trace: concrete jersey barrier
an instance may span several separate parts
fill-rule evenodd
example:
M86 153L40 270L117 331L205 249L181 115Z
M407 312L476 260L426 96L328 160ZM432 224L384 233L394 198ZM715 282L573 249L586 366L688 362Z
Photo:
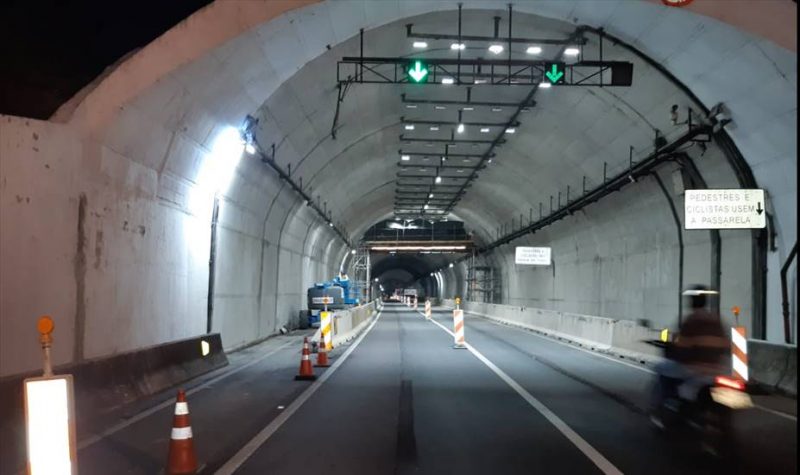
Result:
M552 310L466 301L460 306L468 313L508 325L526 329L597 351L611 354L644 363L656 363L662 359L659 350L642 341L659 338L659 331L639 325L636 321L576 314ZM776 344L758 340L748 340L750 380L796 398L797 392L796 369L797 346ZM454 300L442 299L442 306L454 308Z
M116 407L156 393L229 364L219 334L215 333L167 343L107 357L54 368L55 374L72 374L74 379L76 413L80 420L92 420ZM14 473L25 465L25 443L23 379L34 376L41 376L41 370L0 379L0 473ZM208 354L202 355L203 341L207 344Z

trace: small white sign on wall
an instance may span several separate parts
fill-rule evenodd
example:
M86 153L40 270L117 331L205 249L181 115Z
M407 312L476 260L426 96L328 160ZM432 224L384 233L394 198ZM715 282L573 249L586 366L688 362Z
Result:
M515 263L522 265L534 265L547 266L551 265L551 247L526 247L520 246L515 248Z

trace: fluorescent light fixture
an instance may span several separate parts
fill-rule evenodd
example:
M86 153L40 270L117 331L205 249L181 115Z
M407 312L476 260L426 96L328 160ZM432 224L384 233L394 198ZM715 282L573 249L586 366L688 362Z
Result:
M427 170L424 168L420 168L419 171L424 172Z
M247 143L245 146L245 150L248 154L252 155L256 153L256 149L254 145L251 143Z
M352 251L351 249L351 254L354 255L356 254L356 250L354 248Z
M434 194L430 193L432 194L429 194L428 199L429 197L429 199L434 197Z
M580 52L579 48L575 47L569 47L564 50L564 55L569 56L576 56L580 54Z
M416 109L417 107L417 105L413 104L408 104L407 103L406 108L411 109Z
M408 155L401 155L401 160L404 161L408 161L410 160L410 156Z
M469 163L470 161L470 159L466 158L462 160L465 163Z
M416 246L412 245L396 246L385 246L378 245L370 247L370 250L379 251L449 251L466 250L466 245L438 245Z
M375 278L374 280L375 282L379 282L379 278Z
M435 183L441 183L442 179L440 175L439 177L438 174L435 178Z
M414 130L415 128L416 127L412 124L407 124L404 126L405 130Z
M491 109L492 112L501 112L502 110L502 108L496 107Z
M435 107L436 110L445 110L446 108L445 106L437 105Z
M502 45L498 44L492 44L488 49L490 52L496 55L502 53L504 49Z
M430 131L438 131L439 129L439 127L437 126L430 126Z
M526 49L526 53L532 55L537 55L541 53L542 52L542 48L538 46L530 46Z
M451 262L449 265L449 268L453 268L454 266L455 265Z
M450 85L454 84L454 79L450 77L449 77L442 78L441 83L441 84L446 85Z
M472 111L475 109L472 107L464 107L463 110L466 111Z
M450 47L452 51L453 50L464 50L466 46L464 43L452 43Z
M492 163L492 159L491 158L487 160L487 163Z
M487 82L487 80L483 79L475 79L474 82L474 84L486 84Z
M458 168L457 173L463 173L464 171L463 169L459 169Z
M416 48L423 49L428 47L428 46L427 42L421 41L416 41L414 42L413 43L413 47Z
M329 222L329 226L332 227L334 226L332 222Z
M459 133L463 133L465 128L464 124L462 123L460 123L457 127L457 132Z
M509 134L511 134L515 133L515 129L513 128L507 128L505 132Z
M480 131L482 133L489 133L490 131L491 130L487 127L483 127L485 128L481 128Z
M541 82L538 87L541 88L549 88L551 87L551 83L547 82Z
M442 156L441 159L442 163L443 162L447 160L447 157L446 156Z
M427 204L425 204L423 208L424 209L426 210L429 209L429 205Z

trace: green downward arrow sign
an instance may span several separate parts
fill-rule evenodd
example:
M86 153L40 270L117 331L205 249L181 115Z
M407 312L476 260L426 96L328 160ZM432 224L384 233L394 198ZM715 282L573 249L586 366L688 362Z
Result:
M564 73L563 71L558 71L558 66L555 64L553 64L550 71L546 71L545 75L550 81L551 83L555 84L563 77Z
M427 76L428 72L427 68L423 67L420 61L415 61L413 69L409 69L409 74L415 82L420 82Z

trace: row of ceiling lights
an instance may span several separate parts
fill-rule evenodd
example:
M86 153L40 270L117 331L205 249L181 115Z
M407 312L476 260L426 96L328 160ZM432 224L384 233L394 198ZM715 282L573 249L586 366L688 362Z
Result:
M495 43L488 46L488 51L496 55L501 54L504 50L504 45ZM572 57L577 57L580 53L580 48L572 46L566 48L563 53L565 56ZM526 54L531 55L538 55L542 53L542 47L533 45L526 48ZM449 49L456 51L466 49L466 43L452 43ZM412 45L416 49L425 49L428 47L428 43L423 41L414 41Z
M457 124L456 133L463 133L466 129L465 125L462 123ZM405 130L411 131L415 130L415 124L405 124L404 127ZM489 133L491 128L487 127L481 127L480 130L481 133ZM509 134L515 133L515 128L506 128L505 132ZM440 126L430 126L429 130L434 131L438 131Z

